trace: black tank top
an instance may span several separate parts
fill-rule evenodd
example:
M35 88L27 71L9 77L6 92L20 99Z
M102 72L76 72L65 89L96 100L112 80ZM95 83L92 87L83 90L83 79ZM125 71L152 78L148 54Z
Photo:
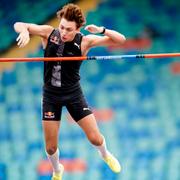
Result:
M60 91L61 90L66 90L74 88L79 87L80 74L79 73L80 67L82 63L82 61L58 61L56 62L44 62L44 89L49 91L56 92ZM80 33L76 33L74 40L70 42L65 42L61 41L60 34L60 33L58 29L54 29L50 35L48 39L47 47L46 48L44 52L44 57L66 57L81 56L81 46L82 36L84 36Z

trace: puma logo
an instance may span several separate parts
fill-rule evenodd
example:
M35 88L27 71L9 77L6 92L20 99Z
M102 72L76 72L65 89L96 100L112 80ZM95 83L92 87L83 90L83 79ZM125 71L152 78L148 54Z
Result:
M80 45L79 45L76 43L73 44L79 48L77 49L80 49Z
M90 110L89 108L83 108L83 111Z

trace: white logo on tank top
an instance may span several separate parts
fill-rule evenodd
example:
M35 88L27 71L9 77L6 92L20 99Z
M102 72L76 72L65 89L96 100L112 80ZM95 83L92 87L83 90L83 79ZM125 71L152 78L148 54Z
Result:
M80 45L79 45L76 43L73 44L79 48L77 49L80 49Z
M83 111L90 110L89 108L83 108Z
M61 87L61 65L59 64L55 66L54 65L52 72L51 84L54 86L59 87Z

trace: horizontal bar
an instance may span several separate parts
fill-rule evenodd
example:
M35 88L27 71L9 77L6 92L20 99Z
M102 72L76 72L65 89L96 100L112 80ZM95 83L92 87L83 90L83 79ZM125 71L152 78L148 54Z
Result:
M180 57L180 53L164 53L162 54L146 54L144 55L146 59L147 58L165 58L176 57Z
M80 57L38 57L22 58L0 58L0 62L36 62L40 61L38 62L43 61L71 61L69 60L73 61L86 60L87 58L86 56L82 56Z
M127 55L121 55L103 56L89 56L71 57L39 57L21 58L0 58L0 62L29 62L46 61L74 61L91 60L106 60L121 59L140 58L168 58L172 57L172 58L176 57L180 57L180 53L163 53L159 54L145 54Z

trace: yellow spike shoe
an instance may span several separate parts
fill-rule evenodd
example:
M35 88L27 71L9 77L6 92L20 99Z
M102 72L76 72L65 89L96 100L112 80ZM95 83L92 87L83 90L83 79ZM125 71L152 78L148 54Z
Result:
M108 151L107 157L103 158L103 159L109 167L113 172L118 173L121 171L121 166L117 159L110 153Z

